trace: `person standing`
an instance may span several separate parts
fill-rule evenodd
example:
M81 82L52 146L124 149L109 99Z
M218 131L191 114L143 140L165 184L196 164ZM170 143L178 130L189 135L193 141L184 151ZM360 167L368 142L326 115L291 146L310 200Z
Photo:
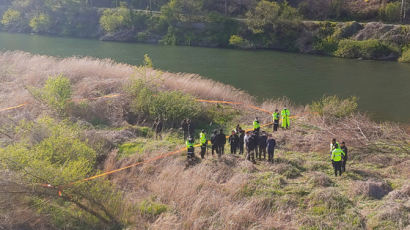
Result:
M217 145L218 147L217 140L217 134L218 136L217 130L214 130L213 134L211 136L212 152L212 156L213 156L215 151L217 152L218 155L218 150Z
M239 128L239 141L238 145L239 149L239 154L243 154L244 152L244 145L245 131L241 128Z
M201 148L201 152L200 154L202 159L204 159L205 154L207 145L207 141L205 131L202 129L200 133L200 140Z
M161 141L162 137L161 133L163 128L163 123L161 118L158 118L155 126L155 135L156 135L155 137L156 139L160 139Z
M282 123L282 128L288 129L290 125L290 112L286 107L281 111Z
M260 129L260 123L258 119L258 118L257 116L253 122L253 127L255 132L259 133Z
M253 162L253 163L257 163L255 161L255 156L254 152L256 148L256 144L257 140L255 132L247 132L246 136L245 137L245 142L247 150L247 154L246 159Z
M187 140L188 136L188 130L189 132L188 127L188 123L186 117L181 123L181 129L183 130L184 140Z
M330 144L330 155L331 155L333 150L337 148L340 148L340 146L338 142L337 143L336 138L333 138Z
M344 152L344 156L342 160L343 160L342 162L341 169L343 173L346 171L346 162L348 158L348 150L345 144L345 142L342 142L340 148L341 146L341 150Z
M267 135L265 131L262 131L261 135L258 138L258 145L259 149L258 153L259 159L260 161L263 153L263 159L266 160L266 155L267 139Z
M331 159L332 163L332 164L334 168L335 176L337 176L338 171L339 173L340 177L342 174L341 165L342 167L342 159L344 156L344 152L339 148L337 148L332 151Z
M192 137L188 137L186 141L187 155L187 160L189 161L193 159L194 157L194 141Z
M236 154L237 148L237 146L239 142L239 138L235 131L233 129L232 132L228 139L230 146L230 150L231 154Z
M274 140L271 134L270 134L268 139L267 142L268 159L269 162L273 163L274 156L274 152L276 144L275 138Z
M279 114L278 109L275 109L275 111L272 115L273 123L273 132L276 132L278 128L279 124Z
M224 154L224 149L226 142L226 135L224 134L222 129L221 128L217 137L218 147L218 151L217 151L219 155L220 156Z

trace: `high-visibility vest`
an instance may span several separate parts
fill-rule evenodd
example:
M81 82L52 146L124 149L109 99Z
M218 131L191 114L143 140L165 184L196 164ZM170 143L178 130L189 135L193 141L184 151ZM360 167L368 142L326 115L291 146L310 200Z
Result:
M194 147L194 144L188 140L186 142L186 146L189 150L189 148Z
M260 128L260 126L259 121L255 120L253 123L254 129Z
M279 113L278 112L274 112L272 115L274 121L277 120L279 120Z
M338 142L337 141L335 145L333 145L332 141L330 144L330 151L333 151L335 149L340 148L340 146Z
M281 112L281 114L282 118L287 119L290 115L290 111L287 109L283 109Z
M201 144L205 144L206 142L206 137L205 133L201 132L200 135L200 140Z
M336 162L338 162L342 160L342 156L344 156L345 155L343 151L339 148L337 148L332 151L331 160L332 160Z

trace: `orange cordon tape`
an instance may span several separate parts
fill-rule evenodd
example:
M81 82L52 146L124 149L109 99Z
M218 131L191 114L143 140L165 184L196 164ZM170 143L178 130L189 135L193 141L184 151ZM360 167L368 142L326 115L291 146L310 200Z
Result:
M47 188L51 188L58 189L58 195L62 197L62 192L63 188L79 183L88 181L119 172L136 166L152 162L173 155L186 151L186 147L178 150L157 156L144 161L135 163L121 168L109 171L76 181L67 184L56 186L49 184L40 184L40 186ZM245 107L256 110L271 114L271 112L267 110L254 106L238 102L222 101L215 100L195 99L199 102L214 103L227 104L238 105L242 105ZM72 101L94 100L102 98L113 98L118 97L123 95L119 94L110 94L105 96L89 98L79 99L73 99ZM23 104L16 106L0 109L0 112L5 111L11 110L23 107L29 104L24 102ZM273 122L261 125L260 127L265 127L273 124ZM194 146L197 147L201 146L201 143ZM244 131L250 131L254 129L248 129ZM290 118L298 117L296 116L291 116Z

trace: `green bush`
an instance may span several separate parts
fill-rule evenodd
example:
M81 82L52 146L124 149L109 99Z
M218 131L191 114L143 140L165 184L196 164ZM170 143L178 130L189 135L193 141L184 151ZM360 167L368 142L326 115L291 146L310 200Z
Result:
M398 1L394 2L391 2L385 5L387 6L380 8L379 13L380 18L384 21L387 22L399 22L400 20L401 3Z
M54 77L50 77L46 82L43 88L36 92L35 93L40 99L46 103L60 115L65 115L68 108L71 102L72 89L71 87L70 80L62 75Z
M338 49L334 53L335 56L347 58L355 58L376 59L386 57L393 54L397 54L397 50L394 48L386 44L381 41L374 39L359 41L347 39L339 41Z
M2 24L7 28L9 27L18 25L22 21L22 17L20 11L15 10L11 9L9 9L3 14L2 18L1 23Z
M359 100L357 98L353 96L346 99L342 99L336 96L324 96L321 100L314 102L309 107L312 112L317 113L321 116L325 116L334 117L340 118L348 116L357 111L358 105L357 101Z
M399 59L400 62L406 63L410 63L410 47L407 47L403 49L401 57Z
M31 207L37 207L39 212L47 214L55 225L60 228L85 229L101 229L105 226L116 227L121 227L127 206L122 201L122 194L116 191L110 182L101 180L71 184L71 182L80 180L92 175L96 172L95 167L97 160L97 153L88 143L80 139L82 131L78 127L68 122L59 122L51 118L45 117L33 122L24 122L15 129L19 138L15 142L4 149L0 149L0 169L11 171L18 181L26 186L22 187L25 199L40 203ZM43 188L40 184L49 184L53 186L66 185L58 197L56 187Z
M166 205L149 200L143 200L145 201L141 202L138 208L141 214L146 217L150 218L154 218L161 214L162 213L167 211L168 209L168 207Z
M332 55L338 48L338 40L332 36L329 36L323 39L317 39L314 44L313 46L314 50L322 54Z
M245 39L244 40L241 36L237 35L232 35L229 40L229 45L236 47L243 48L249 48L251 46L249 41Z
M173 126L178 125L181 120L187 117L194 119L200 114L201 110L200 104L196 102L192 96L178 91L167 91L163 92L152 89L148 85L148 83L139 79L133 82L128 88L127 90L131 98L130 108L132 112L142 117L148 117L151 119L162 118L167 125Z
M107 33L112 33L125 28L130 28L132 25L132 14L130 10L126 8L122 7L118 8L112 9L108 9L104 10L103 14L100 19L100 24L104 31L109 32Z
M32 28L33 32L37 32L35 33L42 32L47 32L51 26L51 22L50 17L46 14L45 14L42 13L36 16L35 16L30 20L29 25Z

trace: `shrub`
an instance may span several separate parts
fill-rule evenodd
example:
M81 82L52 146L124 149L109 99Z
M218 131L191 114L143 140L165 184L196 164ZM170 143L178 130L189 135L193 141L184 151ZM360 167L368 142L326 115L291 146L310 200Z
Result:
M373 39L361 41L357 41L348 39L344 39L339 42L338 49L334 53L335 56L349 58L357 58L374 59L386 57L392 54L398 53L396 49L378 40Z
M115 32L121 29L127 28L132 26L132 15L130 10L126 8L122 7L114 9L108 9L104 10L103 14L100 19L100 24L101 26L106 32L111 33Z
M45 102L60 115L66 115L66 112L71 102L72 89L71 88L70 80L62 75L57 76L48 78L43 88L38 91L35 91L36 96L38 96L41 100Z
M310 105L310 110L315 113L317 113L322 116L324 116L335 117L340 118L348 116L357 111L358 105L357 101L358 99L357 98L353 96L346 99L342 99L336 96L323 96L321 100L314 102Z
M146 54L144 54L144 66L149 68L153 68L153 66L154 68L153 63L150 57Z
M332 36L329 36L323 39L317 39L313 46L314 50L318 51L319 53L324 54L330 55L334 53L337 50L338 46L338 40L336 39Z
M236 47L243 48L250 48L251 46L249 41L245 39L238 35L232 35L229 40L229 45Z
M22 19L20 11L15 10L11 9L9 9L3 14L2 18L1 23L6 27L14 26L19 24L22 20Z
M326 210L323 210L327 212L332 212L343 213L346 207L351 203L348 198L338 192L336 188L323 188L325 189L320 189L315 191L310 194L307 200L309 202L309 206L313 209L314 212L318 207L322 207Z
M400 20L401 3L397 1L395 2L391 2L387 4L383 7L379 9L379 15L382 20L386 22L399 22Z
M51 21L49 16L45 14L42 13L36 16L35 16L30 20L29 25L32 29L33 31L37 33L40 32L47 32L49 29L51 25Z
M161 213L166 212L168 208L166 205L149 200L143 200L145 201L141 202L138 208L141 214L146 217L150 218L154 218L161 214Z
M407 47L403 49L401 57L399 59L400 62L406 63L410 63L410 47Z

